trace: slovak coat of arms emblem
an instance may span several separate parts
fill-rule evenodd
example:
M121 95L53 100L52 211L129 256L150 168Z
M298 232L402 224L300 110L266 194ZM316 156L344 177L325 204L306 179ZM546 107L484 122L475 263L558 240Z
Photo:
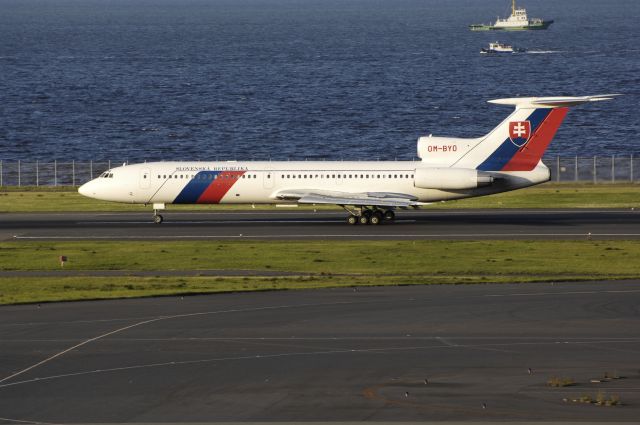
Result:
M530 121L515 121L509 123L509 137L512 143L518 147L524 146L529 140L531 136L531 125Z

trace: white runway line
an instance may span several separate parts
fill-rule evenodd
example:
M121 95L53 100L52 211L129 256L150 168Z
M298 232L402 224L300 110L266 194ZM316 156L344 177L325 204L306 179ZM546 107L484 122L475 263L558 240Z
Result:
M166 316L161 316L132 324L106 333L86 340L51 356L35 364L4 378L0 379L0 388L13 385L13 383L5 384L6 381L32 370L61 356L82 346L106 337L135 327L163 320L198 316L205 315L244 312L257 311L286 308L331 305L353 304L357 302L343 302L311 304L272 306L243 309L236 309L206 312L187 313L178 315ZM360 303L367 302L362 300ZM41 379L37 377L35 380Z
M640 293L640 290L605 290L603 291L579 291L557 292L549 292L527 293L501 294L490 294L482 295L485 297L518 297L539 296L543 296L572 295L590 295L606 293Z
M274 223L278 224L283 223L290 223L294 224L305 223L342 223L342 220L268 220L212 220L190 221L181 220L179 221L169 221L165 223L172 225L191 224L255 224ZM145 224L158 226L150 220L146 220L144 221L88 221L76 222L73 224L82 225L109 224ZM414 220L405 220L408 221L416 221Z
M7 418L1 418L0 416L0 421L4 421L12 423L30 424L39 425L55 425L55 424L47 422L37 421L32 421L15 419Z
M14 235L13 239L58 239L63 240L68 239L72 240L107 239L123 240L128 239L157 239L161 240L174 239L264 239L331 238L426 238L437 238L441 239L452 238L506 238L543 237L547 238L568 237L582 238L595 237L640 237L640 233L522 233L474 233L452 234L375 234L367 233L365 234L280 234L258 235L245 234L233 235L126 235L119 236L103 235L78 236L58 235L43 236L37 235L26 236Z
M507 343L470 344L449 345L451 344L398 347L371 348L359 349L345 349L269 354L255 354L239 356L210 358L191 360L162 362L82 371L36 378L4 384L0 384L0 388L3 388L32 383L79 376L158 367L189 365L229 361L257 360L301 356L333 355L338 354L357 354L368 353L375 354L388 352L407 351L430 349L467 349L494 350L503 351L496 347L532 346L539 346L541 342L535 341L533 342ZM602 343L608 344L612 341L573 341L555 340L541 343L544 344L559 344L576 345ZM636 343L638 341L623 341ZM206 313L194 313L198 314L208 314Z
M4 383L4 382L29 371L52 360L65 354L73 350L89 343L119 332L138 326L148 323L156 321L162 319L159 318L136 323L122 328L117 329L112 331L84 341L58 353L47 358L33 365L4 378L0 379L0 384Z

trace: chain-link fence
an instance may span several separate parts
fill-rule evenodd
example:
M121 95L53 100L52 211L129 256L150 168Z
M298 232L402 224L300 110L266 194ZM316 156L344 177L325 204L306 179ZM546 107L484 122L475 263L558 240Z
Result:
M0 161L0 186L78 186L96 177L113 166L123 165L123 161L56 161L51 162L29 161ZM560 182L582 182L601 183L634 182L640 181L640 157L636 158L632 155L626 156L605 156L579 157L547 156L542 160L551 169L551 181Z
M0 161L0 186L78 186L98 176L104 171L114 166L118 166L123 164L123 162L101 161L55 161L51 162L29 161L19 161Z

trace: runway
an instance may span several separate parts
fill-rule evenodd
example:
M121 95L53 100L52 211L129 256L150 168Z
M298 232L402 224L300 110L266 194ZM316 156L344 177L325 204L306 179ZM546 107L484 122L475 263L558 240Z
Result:
M165 212L165 223L158 225L151 223L151 214L141 213L62 213L40 214L4 214L0 216L0 240L81 240L85 239L110 240L155 240L242 239L361 239L365 240L406 239L576 239L592 238L613 239L640 239L640 212L628 209L595 210L585 209L557 210L549 209L515 210L444 210L426 209L421 211L399 211L395 223L376 226L368 225L347 225L345 221L346 213L339 212L287 211L266 212L246 211L215 213L203 213Z
M428 420L541 421L635 421L640 415L640 319L640 281L551 284L445 285L251 293L0 307L0 423L133 423L229 421L424 421ZM605 397L618 396L624 405L608 407L570 401L586 394L595 398L600 391ZM545 384L552 376L574 380L572 387L552 388Z

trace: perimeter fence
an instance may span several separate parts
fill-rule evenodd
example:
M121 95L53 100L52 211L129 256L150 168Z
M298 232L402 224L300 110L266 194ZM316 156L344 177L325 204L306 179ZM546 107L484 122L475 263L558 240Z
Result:
M16 160L18 161L0 161L0 186L78 186L98 176L103 172L113 167L123 165L124 161L56 161L49 162ZM560 182L576 182L600 184L630 182L640 182L640 164L640 158L633 155L623 156L599 156L587 157L547 156L542 160L551 169L551 181Z

